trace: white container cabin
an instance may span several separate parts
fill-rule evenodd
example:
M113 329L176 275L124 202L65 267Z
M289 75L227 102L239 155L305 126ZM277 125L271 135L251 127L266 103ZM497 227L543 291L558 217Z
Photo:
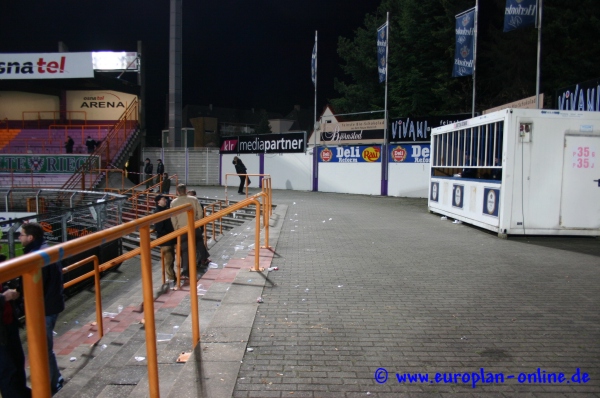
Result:
M502 237L509 235L569 235L600 236L600 112L587 112L528 109L506 109L432 130L431 168L428 205L429 211L496 232Z

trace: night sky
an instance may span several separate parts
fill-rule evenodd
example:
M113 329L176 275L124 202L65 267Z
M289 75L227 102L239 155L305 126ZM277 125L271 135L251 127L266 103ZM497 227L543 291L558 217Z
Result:
M253 108L288 114L296 104L312 111L314 104L314 89L310 77L310 61L316 29L319 36L318 71L318 110L338 94L333 89L334 77L342 78L337 51L338 36L353 37L353 32L363 25L365 15L376 11L381 0L344 1L340 0L306 0L298 1L274 0L241 0L197 1L183 0L183 104L205 105L212 104L217 107ZM59 0L31 1L4 1L1 6L0 53L55 52L61 40L73 51L136 51L138 39L143 42L146 72L148 132L153 136L165 126L166 105L168 90L169 0L124 0L83 1Z

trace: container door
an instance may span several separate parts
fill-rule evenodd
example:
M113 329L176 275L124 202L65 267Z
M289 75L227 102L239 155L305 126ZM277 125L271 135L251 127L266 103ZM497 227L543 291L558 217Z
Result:
M561 206L561 227L568 228L575 228L596 229L600 228L600 136L565 136Z

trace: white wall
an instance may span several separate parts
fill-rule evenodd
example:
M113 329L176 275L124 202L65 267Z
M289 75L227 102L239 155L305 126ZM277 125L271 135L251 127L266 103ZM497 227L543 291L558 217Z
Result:
M23 116L22 111L60 111L60 106L59 97L49 95L8 91L0 91L0 119L8 118L10 120L22 120ZM50 112L42 114L43 118L50 119L54 116L58 118L58 114L54 115ZM37 120L37 115L30 114L25 116L25 120Z
M312 189L312 155L301 153L290 153L281 155L275 154L268 154L264 155L265 159L264 164L264 174L271 174L272 182L272 188L276 189L299 190L307 191Z
M381 195L381 163L319 163L319 170L318 191L323 192L330 192L360 194L373 195Z
M388 196L428 198L428 190L430 167L430 163L389 163L388 186Z
M319 163L318 192L329 192L374 195L381 195L381 163ZM308 191L312 190L312 155L307 153L291 154L268 154L264 155L264 173L271 175L273 189L282 189ZM428 197L429 171L429 163L389 163L388 196L403 197L415 197L424 198ZM234 154L222 154L221 184L225 186L225 174L235 174L235 169L232 163ZM239 156L247 167L249 173L259 173L260 157L254 154L248 154ZM237 187L239 183L238 177L230 176L228 180L228 187ZM251 186L256 188L258 183L253 179Z

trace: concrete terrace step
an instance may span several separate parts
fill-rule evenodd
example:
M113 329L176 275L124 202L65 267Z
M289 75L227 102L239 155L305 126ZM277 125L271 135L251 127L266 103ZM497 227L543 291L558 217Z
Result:
M199 299L199 313L201 332L201 342L187 364L175 363L180 352L191 352L190 284L183 285L180 290L170 290L161 286L160 266L156 260L153 269L153 279L155 294L155 314L157 334L164 334L168 341L158 342L158 358L161 396L194 397L212 397L231 396L257 308L256 298L260 296L268 274L249 272L254 263L254 224L247 223L220 237L211 249L211 257L218 265L218 269L209 269L198 282L208 292ZM67 382L56 397L148 397L147 362L136 358L146 357L145 336L142 307L141 280L129 281L127 292L122 297L112 301L103 311L116 313L118 304L124 305L123 311L112 318L103 318L105 335L98 341L94 314L89 312L86 320L67 331L55 336L55 351L61 371ZM269 267L273 256L272 250L260 249L260 267ZM271 229L271 246L275 246L278 232ZM127 266L139 267L139 261L133 258ZM208 365L199 370L200 358ZM278 211L286 211L282 206Z

